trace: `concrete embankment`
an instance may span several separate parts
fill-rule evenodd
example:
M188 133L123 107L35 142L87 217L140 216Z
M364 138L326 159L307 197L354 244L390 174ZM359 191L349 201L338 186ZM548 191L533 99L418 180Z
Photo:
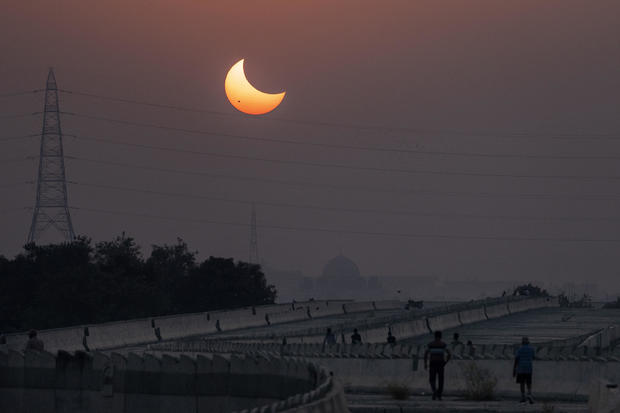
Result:
M156 317L39 331L39 337L45 344L48 351L55 352L59 350L72 351L85 351L108 350L188 337L212 334L275 324L289 323L313 318L326 317L336 314L344 314L345 301L310 301L306 302L248 307L230 310ZM6 335L6 348L18 351L23 350L28 338L26 332ZM348 312L365 311L369 308L373 307L374 303L358 303L349 307ZM403 302L383 302L379 304L383 308L404 306Z
M84 350L89 351L108 350L142 345L197 336L202 336L251 328L298 322L314 318L391 309L403 309L402 313L367 327L359 327L364 342L384 342L389 330L400 339L422 335L427 331L442 330L484 320L482 316L492 318L543 307L557 305L553 299L542 298L518 298L485 300L429 310L426 316L414 318L416 313L404 311L404 303L396 301L364 302L320 301L251 307L232 310L156 317L41 331L40 336L49 351L55 352L59 350L73 351ZM27 338L25 333L6 335L8 349L23 351ZM322 342L324 334L323 328L309 334L289 338L289 342Z
M232 357L228 359L218 356L211 357L198 356L194 358L182 355L178 357L128 354L127 358L115 353L110 357L99 352L91 353L79 352L73 355L62 351L56 356L46 352L30 351L23 353L11 351L0 354L0 412L26 412L49 413L74 412L138 413L167 412L190 412L221 413L255 408L259 411L313 413L329 411L348 413L342 388L326 371L309 361L271 357Z
M374 344L322 346L318 344L297 344L282 346L267 344L180 342L161 346L160 351L229 353L276 354L310 358L332 371L349 389L365 391L381 391L391 384L407 385L414 393L428 392L428 376L423 367L424 345L413 346L401 345L394 346ZM592 390L590 384L596 379L604 379L613 383L620 383L620 345L613 349L604 349L593 347L547 345L536 347L536 359L534 363L535 393L550 398L585 401ZM454 395L462 394L466 387L465 372L473 366L488 371L488 378L497 379L496 391L500 396L517 397L519 389L511 375L516 345L480 345L473 354L463 345L452 348L453 359L446 367L447 393ZM602 389L600 394L610 397Z
M557 307L557 300L551 297L507 297L474 301L450 305L445 307L437 307L422 311L406 311L383 318L343 323L330 326L337 336L337 340L341 341L343 335L346 341L353 328L358 329L364 343L385 343L389 330L399 340L422 336L437 330L447 330L462 326L532 310L550 307ZM251 340L255 342L280 342L285 335L288 343L322 343L325 336L325 327L319 328L291 330L289 334L282 332L277 336L269 334L258 335L254 334L238 338ZM355 308L350 304L343 305L349 312L353 308L366 310L372 307L378 307L380 303L359 303ZM510 305L513 309L511 314L509 310Z
M620 324L615 324L602 329L591 335L585 338L579 345L579 347L594 347L607 348L620 342ZM619 316L620 319L620 313Z

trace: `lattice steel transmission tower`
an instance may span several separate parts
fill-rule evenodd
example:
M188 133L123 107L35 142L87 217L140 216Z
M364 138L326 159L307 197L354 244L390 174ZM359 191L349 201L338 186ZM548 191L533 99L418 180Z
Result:
M249 262L253 264L259 264L259 258L257 232L256 215L256 211L255 206L256 205L252 204L251 218L250 243L249 258Z
M66 241L71 241L75 239L75 235L68 206L64 159L57 84L53 71L50 67L46 85L43 123L40 147L40 156L38 173L36 203L34 209L31 227L28 237L28 242L34 242L38 240L42 233L52 227L62 234Z

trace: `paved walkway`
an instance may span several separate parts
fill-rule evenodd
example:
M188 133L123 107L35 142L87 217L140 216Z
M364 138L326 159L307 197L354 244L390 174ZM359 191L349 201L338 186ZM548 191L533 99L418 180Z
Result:
M520 403L516 400L503 400L480 402L466 400L454 397L444 397L442 401L432 401L429 397L413 396L406 400L394 400L389 395L366 394L353 394L347 393L347 399L351 413L394 413L447 412L493 412L510 413L525 412L532 413L536 412L549 413L584 413L588 412L587 404L582 402L550 401L537 401L534 405Z

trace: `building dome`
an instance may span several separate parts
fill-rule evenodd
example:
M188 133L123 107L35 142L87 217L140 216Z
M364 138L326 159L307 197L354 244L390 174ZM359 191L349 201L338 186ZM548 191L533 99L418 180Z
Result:
M361 278L360 272L358 267L352 260L342 255L340 255L330 260L324 267L322 274L322 278Z
M342 255L340 255L330 260L324 267L322 274L318 279L318 283L321 288L332 293L337 292L341 294L351 290L357 290L365 287L366 283L365 279L361 276L358 266L352 260Z

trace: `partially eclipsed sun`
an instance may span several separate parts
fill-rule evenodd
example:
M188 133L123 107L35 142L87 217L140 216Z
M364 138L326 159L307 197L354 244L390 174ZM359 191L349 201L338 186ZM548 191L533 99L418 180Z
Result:
M271 94L262 92L253 87L248 81L245 75L243 66L244 58L231 67L227 75L225 81L225 88L226 94L231 104L240 111L248 114L257 115L268 113L274 109L280 104L284 97L286 92L275 94Z

